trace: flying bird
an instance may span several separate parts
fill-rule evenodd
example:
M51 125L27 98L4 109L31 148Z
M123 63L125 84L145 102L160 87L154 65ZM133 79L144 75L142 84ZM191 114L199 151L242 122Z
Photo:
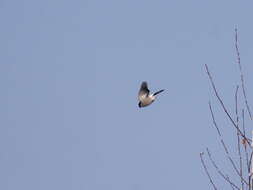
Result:
M147 82L142 82L138 95L139 102L138 106L141 107L139 108L147 106L154 102L154 99L155 101L157 95L165 90L163 89L158 91L153 94L151 94L148 88L148 86Z

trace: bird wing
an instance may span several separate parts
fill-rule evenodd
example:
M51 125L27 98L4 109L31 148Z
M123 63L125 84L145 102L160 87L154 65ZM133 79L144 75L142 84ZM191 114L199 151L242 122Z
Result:
M141 101L146 97L148 96L150 91L149 91L148 87L147 82L142 82L138 95L139 100Z

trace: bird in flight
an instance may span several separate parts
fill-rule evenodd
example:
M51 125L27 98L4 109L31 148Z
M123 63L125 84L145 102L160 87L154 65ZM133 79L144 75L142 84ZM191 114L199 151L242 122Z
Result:
M147 106L154 102L155 99L158 94L164 91L164 89L158 91L153 94L151 94L148 88L148 86L147 82L142 82L138 95L139 102L138 106L141 107L139 108Z

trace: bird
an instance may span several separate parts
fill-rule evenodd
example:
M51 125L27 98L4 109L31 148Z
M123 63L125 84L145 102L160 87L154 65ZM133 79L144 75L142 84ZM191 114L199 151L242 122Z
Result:
M165 90L163 89L158 91L153 94L151 94L148 88L148 85L146 81L145 81L141 83L141 85L138 95L139 102L138 105L141 109L141 107L145 107L149 105L154 102L154 99L155 101L157 95Z

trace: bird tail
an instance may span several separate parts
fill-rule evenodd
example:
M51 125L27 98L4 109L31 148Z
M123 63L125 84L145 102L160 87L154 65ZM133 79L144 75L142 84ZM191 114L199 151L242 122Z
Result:
M160 90L154 93L154 96L164 91L164 89L162 90Z

